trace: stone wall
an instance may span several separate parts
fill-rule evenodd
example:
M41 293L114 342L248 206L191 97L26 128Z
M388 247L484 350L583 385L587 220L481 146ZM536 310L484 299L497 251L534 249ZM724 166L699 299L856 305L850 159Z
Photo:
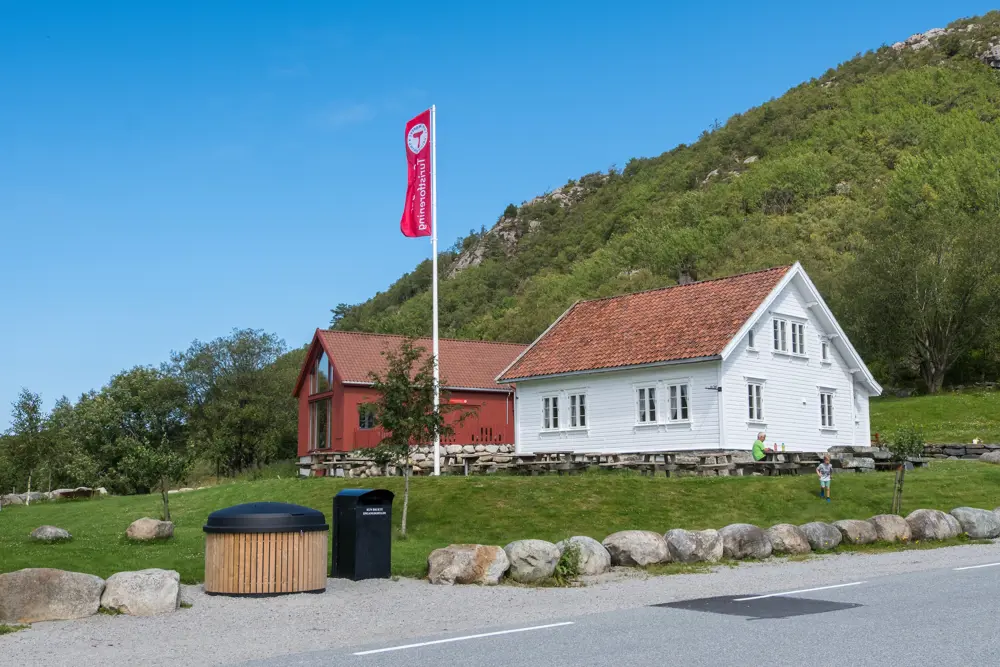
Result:
M961 459L972 460L978 460L985 453L992 451L1000 450L1000 445L994 444L990 445L980 444L937 444L933 445L926 445L923 456L928 458L957 460Z

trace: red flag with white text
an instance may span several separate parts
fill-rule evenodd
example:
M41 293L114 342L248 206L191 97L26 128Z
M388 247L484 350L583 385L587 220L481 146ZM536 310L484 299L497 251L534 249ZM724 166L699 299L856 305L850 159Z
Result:
M409 121L406 125L405 139L408 168L408 183L405 204L400 226L403 234L408 237L431 236L434 222L434 211L432 211L432 171L431 154L433 137L431 137L431 111L427 110Z

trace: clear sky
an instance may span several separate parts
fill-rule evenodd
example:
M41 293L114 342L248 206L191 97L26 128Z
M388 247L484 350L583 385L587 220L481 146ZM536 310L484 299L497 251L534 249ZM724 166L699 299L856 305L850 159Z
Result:
M694 140L702 130L864 51L990 8L984 2L685 2L422 2L104 1L0 0L0 431L9 423L9 405L22 385L42 393L48 408L62 394L74 399L128 366L158 363L196 339L208 340L238 327L265 328L295 347L307 343L315 327L328 325L332 306L364 300L429 255L429 241L401 237L398 226L405 184L404 122L433 103L438 104L440 241L444 248L469 229L492 224L509 202L519 203L573 178Z

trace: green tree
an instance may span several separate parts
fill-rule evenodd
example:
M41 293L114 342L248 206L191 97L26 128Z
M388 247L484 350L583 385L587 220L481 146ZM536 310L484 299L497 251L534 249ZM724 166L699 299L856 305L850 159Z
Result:
M186 436L187 387L178 379L151 368L137 367L114 377L102 394L112 406L111 415L116 423L111 425L116 432L117 448L125 452L118 470L137 490L158 488L162 496L164 520L170 521L168 489L171 483L181 482L192 459Z
M518 213L518 207L512 203L505 208L503 215L504 218L512 219L517 217Z
M460 406L449 404L443 395L438 411L434 410L433 356L425 355L424 349L415 345L413 339L405 339L397 350L386 351L387 369L383 375L371 373L372 389L378 393L379 399L367 407L374 412L376 425L383 430L384 436L379 446L383 452L388 452L403 469L404 483L404 494L401 524L401 537L406 538L410 479L412 474L411 447L433 443L435 436L446 437L453 434L455 420L446 419L448 414L461 410ZM464 411L457 415L457 422L464 420L469 413Z
M12 479L17 486L25 485L31 491L32 477L38 485L37 471L49 464L47 440L45 430L45 416L40 395L22 387L17 399L12 403L11 424L7 432L6 445L6 455L15 472Z
M892 454L892 460L898 463L895 479L891 513L900 514L903 492L903 487L908 459L921 456L923 452L925 441L922 431L914 425L906 425L888 434L886 440L886 446Z

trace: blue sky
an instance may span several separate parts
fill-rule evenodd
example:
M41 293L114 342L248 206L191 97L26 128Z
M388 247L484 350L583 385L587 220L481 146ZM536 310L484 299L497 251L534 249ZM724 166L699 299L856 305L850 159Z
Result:
M126 367L160 362L195 339L212 339L240 326L266 329L298 347L329 320L332 306L364 300L429 255L428 241L401 237L397 228L405 185L404 122L433 103L438 104L440 237L443 248L470 229L492 224L509 202L519 203L581 175L692 141L713 122L765 101L861 52L990 8L982 2L774 3L556 2L453 3L241 2L70 2L0 0L0 431L9 423L9 405L23 385L41 393L48 408L62 394L74 399Z

